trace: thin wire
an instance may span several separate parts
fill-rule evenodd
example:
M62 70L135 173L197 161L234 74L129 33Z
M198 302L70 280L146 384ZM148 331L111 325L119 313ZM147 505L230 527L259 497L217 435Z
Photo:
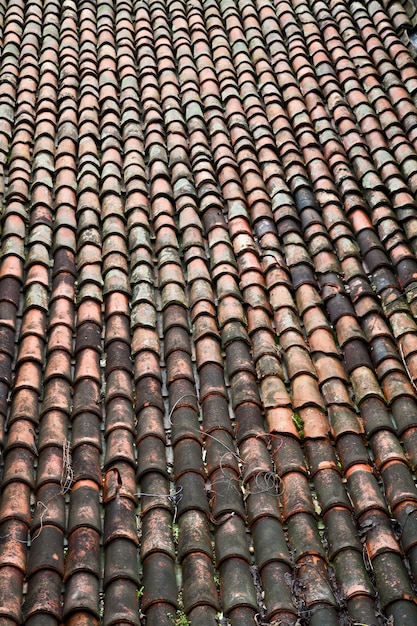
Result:
M207 433L203 431L197 431L202 433L204 437L209 437L217 442L221 445L231 454L240 462L245 465L247 463L243 460L241 458L238 454L234 452L223 442L219 439L209 433ZM222 459L224 455L222 455Z
M38 532L32 539L32 541L36 540L40 535L42 531L43 527L43 518L45 514L46 514L48 510L48 506L41 501L37 501L37 505L38 509L41 505L43 508L43 510L40 515L40 527Z
M174 404L169 413L168 418L170 424L173 425L172 419L172 415L175 409L176 408L180 401L187 397L192 397L196 399L197 401L196 395L191 393L188 393L184 394L179 398L177 400Z
M138 497L165 497L169 499L171 499L177 497L181 495L180 499L182 498L183 486L179 486L177 490L169 493L170 494L162 493L156 493L138 492L134 494Z
M59 494L56 494L50 497L45 503L39 499L36 503L36 507L44 507L39 516L40 524L39 530L36 535L30 539L24 540L17 538L12 532L6 535L0 536L0 540L10 538L20 543L28 545L31 542L35 541L41 535L43 528L43 519L48 510L48 504L58 495L65 496L65 494L69 492L73 482L74 474L72 467L70 444L69 440L65 440L62 446L63 455L62 464L61 479L60 483L61 487ZM35 434L33 430L29 429L34 434ZM34 444L35 450L37 446ZM30 538L30 533L28 533L28 534Z
M417 392L417 387L414 381L406 362L403 350L401 343L400 342L399 347L400 353L402 360L404 366L414 390Z
M172 504L174 508L174 512L173 523L175 524L177 519L178 511L178 505L181 501L183 497L183 486L179 486L175 491L172 491L168 494L164 493L157 493L137 492L135 495L140 498L141 497L158 497L167 498Z
M70 441L66 440L63 445L63 460L61 478L61 489L60 493L64 496L70 489L72 485L74 477L74 472L72 468L72 463L70 445Z

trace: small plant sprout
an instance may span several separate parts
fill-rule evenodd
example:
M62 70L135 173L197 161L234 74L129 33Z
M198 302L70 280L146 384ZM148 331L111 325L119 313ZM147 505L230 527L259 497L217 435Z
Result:
M178 543L180 530L179 529L179 525L176 523L171 524L173 525L169 525L170 530L171 529L173 536L174 542L177 543Z
M292 418L299 434L301 439L304 437L304 423L300 415L296 412L294 412L292 416Z
M175 626L190 626L191 623L188 618L186 614L182 609L178 609L175 615L171 614L173 613L168 613L167 616L174 625Z

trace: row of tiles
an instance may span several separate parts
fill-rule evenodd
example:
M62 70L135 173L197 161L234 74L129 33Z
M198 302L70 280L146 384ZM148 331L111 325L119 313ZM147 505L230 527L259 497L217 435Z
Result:
M1 373L4 465L0 506L0 613L4 623L53 624L169 624L187 617L193 624L233 623L338 624L345 619L377 625L383 612L397 624L415 623L416 495L412 471L416 457L415 200L415 63L400 37L408 23L402 5L250 1L176 2L4 2L0 138L3 172Z

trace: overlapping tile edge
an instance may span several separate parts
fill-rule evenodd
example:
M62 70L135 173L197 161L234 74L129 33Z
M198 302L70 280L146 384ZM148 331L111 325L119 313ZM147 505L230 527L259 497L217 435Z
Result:
M0 192L2 200L0 279L0 405L2 464L0 508L0 626L129 624L258 625L416 624L417 536L415 470L417 458L417 228L417 69L408 35L416 25L416 10L410 0L191 0L1 0L0 5Z

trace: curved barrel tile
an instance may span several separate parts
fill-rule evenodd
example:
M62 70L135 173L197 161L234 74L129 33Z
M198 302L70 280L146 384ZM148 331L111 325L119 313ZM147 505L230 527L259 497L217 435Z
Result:
M417 461L417 227L417 161L416 54L411 44L417 11L410 0L192 0L55 0L6 3L0 0L0 197L2 202L0 280L0 443L2 458L0 513L0 623L57 626L208 624L340 624L349 621L377 626L380 615L401 626L416 624L417 528L414 468Z

